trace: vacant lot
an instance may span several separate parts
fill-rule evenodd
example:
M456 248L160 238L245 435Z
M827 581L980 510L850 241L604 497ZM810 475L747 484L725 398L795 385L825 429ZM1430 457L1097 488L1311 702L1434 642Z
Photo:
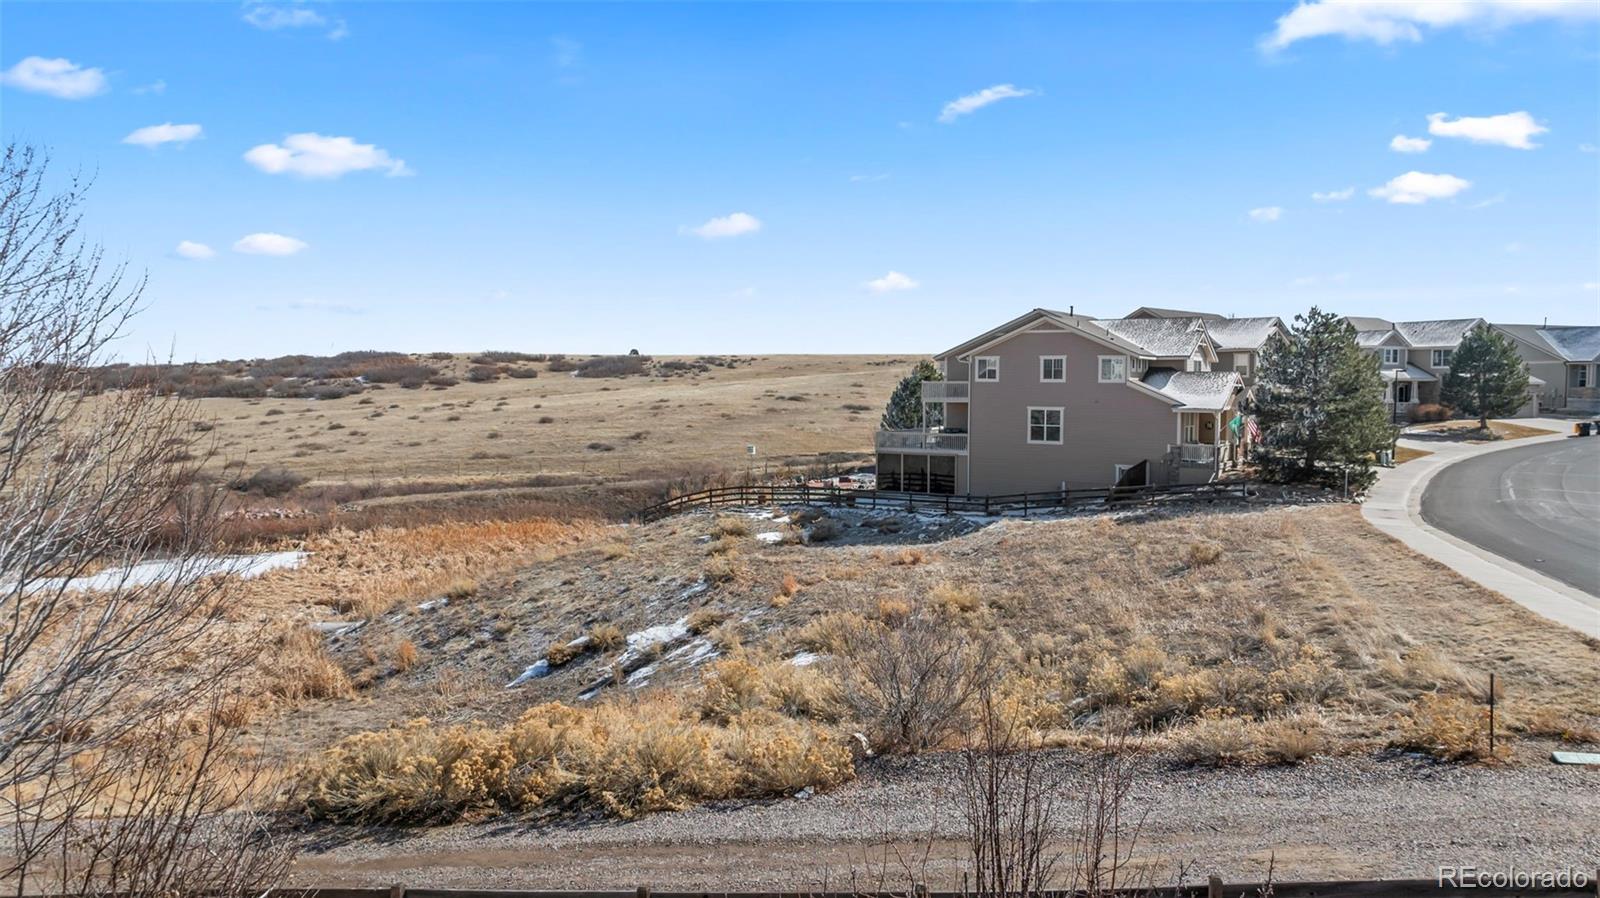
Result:
M915 361L912 357L788 356L723 358L711 365L692 358L651 360L645 373L616 377L578 377L549 362L511 362L489 382L474 382L471 355L416 357L456 382L450 386L379 384L340 398L210 398L200 400L205 417L212 419L217 461L247 472L278 466L322 483L422 482L458 485L546 475L589 475L613 481L711 467L740 471L785 463L804 464L835 453L868 454L879 414L893 386ZM751 443L758 448L753 460L745 451Z

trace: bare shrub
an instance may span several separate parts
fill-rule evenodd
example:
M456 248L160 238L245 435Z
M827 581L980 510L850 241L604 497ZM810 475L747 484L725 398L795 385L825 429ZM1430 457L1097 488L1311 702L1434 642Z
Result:
M1222 558L1223 548L1220 544L1210 541L1195 541L1185 547L1183 557L1186 565L1193 569L1208 566L1217 562Z
M310 479L305 476L281 467L264 467L249 477L237 482L234 487L240 491L258 494L270 498L284 497Z
M1508 739L1502 736L1497 742L1495 755L1491 755L1488 740L1488 708L1460 696L1431 693L1420 696L1411 706L1393 743L1394 747L1421 752L1443 761L1476 761L1491 760L1509 750Z
M966 721L969 704L980 688L990 683L995 652L988 640L965 632L918 610L897 627L871 623L844 635L842 649L846 702L854 716L867 728L867 735L876 750L915 753L943 745Z
M1447 420L1452 417L1452 410L1443 405L1434 403L1422 403L1413 407L1409 413L1410 420L1414 423L1434 422Z
M494 365L479 364L469 367L466 378L473 383L485 383L492 382L498 379L501 371Z
M589 359L577 364L575 369L578 377L591 378L606 378L625 377L645 373L649 356L626 355L624 356L603 356ZM553 364L550 370L556 370Z

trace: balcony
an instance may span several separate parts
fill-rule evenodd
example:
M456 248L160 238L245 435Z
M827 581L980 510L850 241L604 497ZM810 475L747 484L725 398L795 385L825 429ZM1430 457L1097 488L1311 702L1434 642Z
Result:
M970 385L966 382L936 381L922 381L921 386L921 394L923 402L969 402L969 391Z
M1184 443L1175 445L1169 445L1169 454L1175 456L1180 464L1187 466L1208 467L1214 467L1217 463L1220 447L1215 445L1194 443Z
M934 452L966 454L968 446L968 435L964 433L946 433L916 430L912 431L900 431L878 430L875 437L875 446L878 451L901 451Z

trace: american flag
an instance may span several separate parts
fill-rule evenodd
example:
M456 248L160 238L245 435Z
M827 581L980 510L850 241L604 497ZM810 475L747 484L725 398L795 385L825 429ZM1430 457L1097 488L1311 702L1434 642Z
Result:
M1259 442L1261 439L1261 431L1254 416L1250 416L1246 418L1245 425L1248 435L1253 442Z

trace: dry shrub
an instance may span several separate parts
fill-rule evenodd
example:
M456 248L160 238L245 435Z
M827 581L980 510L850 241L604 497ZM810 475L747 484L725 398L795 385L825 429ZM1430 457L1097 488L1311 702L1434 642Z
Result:
M807 787L826 788L853 777L851 753L843 741L814 725L759 711L732 717L727 727L709 723L676 695L661 693L579 709L554 702L533 708L508 727L461 726L439 729L422 720L384 731L361 734L342 740L302 773L298 788L301 805L311 818L345 822L419 824L454 821L478 812L528 810L542 807L601 811L626 820L650 812L681 809L698 801L783 794Z
M323 635L307 627L297 626L282 633L274 640L275 650L264 655L270 693L290 702L348 696L353 689L345 670L328 654Z
M571 635L558 640L547 648L545 655L546 659L552 667L560 667L567 664L588 652L593 644L591 640Z
M838 521L829 517L823 517L813 521L805 531L805 542L826 542L837 538L842 533L842 528Z
M1307 714L1264 721L1259 726L1258 746L1261 761L1271 764L1300 764L1311 760L1317 755L1329 752L1331 743L1326 726L1320 717L1312 714Z
M1395 747L1420 752L1443 761L1478 761L1491 759L1488 742L1488 708L1456 695L1430 693L1419 697L1411 706L1407 715L1402 719L1400 732L1392 742ZM1503 755L1509 750L1509 738L1503 735L1497 741L1496 754Z
M737 557L731 556L712 557L704 568L702 574L707 581L717 583L724 583L733 581L742 577L745 571L742 563Z
M834 612L812 618L794 632L791 638L794 647L800 650L839 655L847 645L872 626L864 617L853 612Z
M1258 758L1256 730L1251 722L1235 717L1209 717L1198 720L1177 738L1175 749L1178 759L1184 763L1202 766L1233 766L1253 763Z
M1547 707L1542 707L1516 716L1514 726L1518 731L1531 736L1554 738L1571 744L1600 744L1600 728L1577 718L1574 714Z
M707 607L701 607L690 613L687 617L686 624L690 633L698 635L711 630L729 617L728 611Z
M947 583L939 583L931 592L929 598L932 607L946 614L969 613L977 610L980 603L977 595L974 591Z
M617 560L629 557L632 554L630 549L627 545L620 543L608 543L598 548L602 555L607 560Z
M892 556L890 564L898 566L913 566L924 563L926 556L922 550L913 548L903 548Z
M1192 542L1186 546L1183 556L1186 565L1191 568L1198 568L1208 566L1215 563L1221 559L1223 554L1223 547L1218 543L1207 540Z
M474 580L467 578L458 578L451 581L443 590L443 595L453 600L462 600L474 596L478 591L478 584Z
M799 591L800 585L796 577L791 573L786 573L783 577L780 587L780 592L787 597L792 597Z
M709 543L706 551L709 556L724 556L736 554L740 545L740 540L733 536L723 536Z
M735 536L739 537L750 536L750 525L748 520L742 517L730 515L718 516L713 529L716 534L724 537Z
M606 622L596 624L589 629L588 634L590 644L598 651L610 651L621 647L625 642L625 634L616 624Z
M971 699L992 678L996 652L988 639L961 629L924 612L916 612L895 627L871 624L845 636L841 650L844 698L853 718L862 724L874 750L913 753L941 746L964 725Z
M748 712L759 710L778 713L789 717L836 723L843 715L840 690L836 681L811 667L799 667L783 661L774 661L758 664L742 655L712 663L703 673L699 697L700 712L705 719L724 724Z
M403 639L394 648L394 666L396 670L403 673L415 667L419 660L419 652L413 641L409 639Z
M780 591L773 595L769 601L771 607L779 609L786 607L793 601L793 595Z
M892 626L903 622L911 613L912 609L910 604L902 599L886 597L878 599L877 606L877 619Z

